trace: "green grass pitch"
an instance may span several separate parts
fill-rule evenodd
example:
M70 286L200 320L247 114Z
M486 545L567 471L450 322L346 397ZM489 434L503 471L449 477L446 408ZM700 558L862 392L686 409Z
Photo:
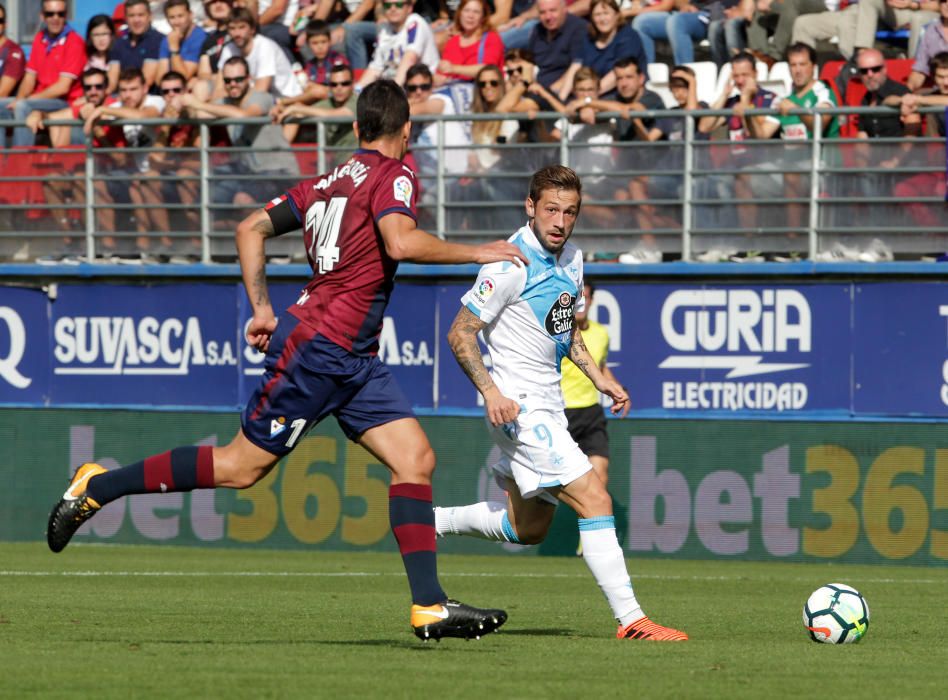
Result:
M810 697L911 698L944 697L948 667L946 620L947 569L641 559L629 561L638 597L654 620L686 629L692 641L677 644L619 641L605 602L581 559L441 555L439 572L449 594L468 603L506 607L511 618L501 632L478 641L419 642L409 631L407 586L397 554L338 553L73 545L60 555L51 555L42 543L0 544L0 697L177 698L574 698L623 697L661 698ZM818 585L837 580L850 584L866 595L872 614L868 635L860 644L836 647L809 642L801 623L801 605Z

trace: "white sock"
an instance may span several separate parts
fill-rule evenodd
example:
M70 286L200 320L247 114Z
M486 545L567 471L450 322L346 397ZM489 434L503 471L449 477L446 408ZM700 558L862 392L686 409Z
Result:
M482 502L471 505L452 507L434 507L436 532L438 536L451 535L467 535L495 541L520 543L508 518L505 504L496 502Z
M614 515L579 519L580 538L582 546L582 555L620 625L625 626L645 616L635 596L622 551L616 536Z

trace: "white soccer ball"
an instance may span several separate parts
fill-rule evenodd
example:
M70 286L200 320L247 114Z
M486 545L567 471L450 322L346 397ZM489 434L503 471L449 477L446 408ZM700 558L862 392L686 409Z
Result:
M803 622L811 639L816 642L831 644L845 644L859 642L865 635L868 629L870 614L868 604L862 595L852 587L837 582L820 587L809 597L803 609Z

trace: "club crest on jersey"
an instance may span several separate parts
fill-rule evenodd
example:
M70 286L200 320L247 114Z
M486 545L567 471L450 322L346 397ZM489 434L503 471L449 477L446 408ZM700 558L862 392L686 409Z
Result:
M393 193L394 197L397 201L401 202L407 207L411 207L411 199L413 188L411 181L407 176L400 176L393 181Z
M484 278L477 287L474 293L475 300L479 303L482 304L486 303L487 299L493 294L496 285L491 278Z
M283 432L286 428L285 422L285 418L281 416L280 418L271 420L270 436L271 438L276 436Z
M571 333L573 325L573 320L575 297L568 292L564 291L558 297L551 307L546 316L545 323L545 327L548 333L552 336L559 336L565 334Z

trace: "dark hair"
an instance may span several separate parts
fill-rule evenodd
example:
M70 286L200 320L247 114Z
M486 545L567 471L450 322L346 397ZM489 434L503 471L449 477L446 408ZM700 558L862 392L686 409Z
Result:
M537 204L543 192L549 189L574 191L582 198L582 186L579 176L571 169L562 165L549 165L536 172L531 179L529 189L529 196L534 205Z
M114 43L116 32L114 23L110 16L103 14L96 14L88 22L86 33L86 53L88 57L94 55L95 51L91 36L93 30L101 26L107 26L112 34L112 43Z
M593 281L588 278L583 278L584 286L589 287L590 293L590 297L593 296L596 290L597 286Z
M80 85L84 84L86 79L91 77L100 76L107 81L108 76L106 71L99 68L92 67L84 70L80 77Z
M244 23L249 25L252 29L256 30L258 26L257 19L254 14L247 8L242 6L240 7L233 8L228 24Z
M406 82L412 78L420 75L430 80L433 79L431 71L427 65L421 62L411 65L406 74Z
M626 56L616 61L613 68L626 68L630 66L634 66L639 74L643 73L642 72L636 58L631 56Z
M696 74L693 68L690 66L682 64L674 65L669 72L670 76L677 72L683 72L688 73L691 77L696 77Z
M127 0L124 4L126 12L130 8L139 5L144 5L151 15L151 11L150 4L148 0Z
M353 70L348 64L344 63L338 63L331 66L329 72L330 76L337 73L346 72L350 74L350 78L353 74Z
M164 13L167 15L168 10L177 7L185 7L190 14L191 10L189 0L167 0L164 6Z
M515 61L524 61L533 64L535 63L535 56L533 52L528 49L518 48L514 48L506 51L504 58L504 62Z
M305 28L305 36L307 41L314 37L321 36L331 38L331 30L329 25L326 21L318 19L310 20Z
M187 80L184 75L176 71L170 70L164 74L158 82L159 85L163 83L168 80L176 80L181 81L182 85L186 86Z
M144 75L141 69L136 67L129 67L121 70L118 79L118 83L134 80L138 80L144 83L146 82Z
M750 64L752 68L756 70L756 60L753 55L746 51L740 51L731 58L730 61L732 68L737 64L741 62L745 62Z
M358 98L356 111L359 139L363 142L371 142L383 137L398 135L409 120L409 104L403 88L391 80L384 79L375 81L366 86Z
M235 55L227 59L220 67L222 73L224 67L232 65L239 65L243 66L247 76L249 76L250 72L249 64L243 56Z
M937 69L948 69L948 52L940 52L932 57L929 62L929 68L931 77L933 77Z
M811 46L802 42L796 42L788 47L786 54L789 59L790 54L794 54L806 52L811 63L815 65L817 64L817 54L814 48Z

